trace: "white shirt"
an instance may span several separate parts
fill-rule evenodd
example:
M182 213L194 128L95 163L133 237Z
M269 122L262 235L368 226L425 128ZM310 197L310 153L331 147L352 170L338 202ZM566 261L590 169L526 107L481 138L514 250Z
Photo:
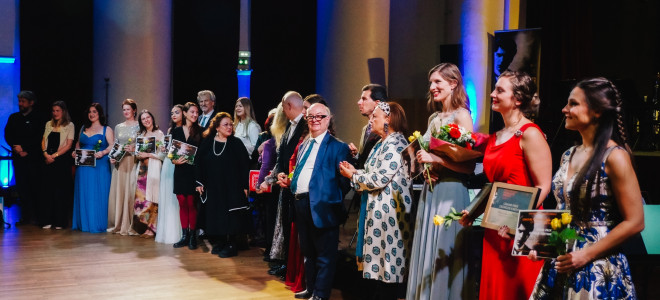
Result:
M287 137L287 141L286 142L288 143L295 130L296 129L298 124L302 118L304 114L300 113L294 120L291 120L289 121L291 125L290 128L289 133Z
M207 114L203 115L199 117L199 124L201 127L205 127L213 116L214 110L213 110Z
M241 140L245 146L250 156L253 152L261 129L258 123L251 119L249 123L243 122L239 122L235 129L235 136Z
M303 149L299 149L297 161L301 160L305 153L308 149L311 139L315 140L314 144L312 145L312 149L308 157L299 174L295 193L298 194L309 192L309 184L312 174L318 152L320 145L324 138L327 133L326 131L315 138L310 138L306 142L302 144L305 147ZM301 166L296 166L297 168Z

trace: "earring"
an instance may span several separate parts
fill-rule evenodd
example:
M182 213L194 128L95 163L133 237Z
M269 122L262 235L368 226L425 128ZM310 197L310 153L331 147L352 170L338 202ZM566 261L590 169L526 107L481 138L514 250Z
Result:
M387 135L388 132L388 127L389 127L388 123L385 123L384 126L384 130Z

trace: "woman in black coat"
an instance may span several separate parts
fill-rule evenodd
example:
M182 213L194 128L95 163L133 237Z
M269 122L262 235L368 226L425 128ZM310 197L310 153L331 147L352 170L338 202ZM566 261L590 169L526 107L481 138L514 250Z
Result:
M202 200L206 199L205 205L206 231L214 242L213 249L221 258L237 256L236 241L236 236L240 234L246 234L251 232L251 225L247 195L249 179L249 164L250 160L245 147L241 140L233 136L233 122L231 117L228 113L220 112L212 119L209 128L203 133L203 140L198 150L196 161L196 170L197 190L202 196Z

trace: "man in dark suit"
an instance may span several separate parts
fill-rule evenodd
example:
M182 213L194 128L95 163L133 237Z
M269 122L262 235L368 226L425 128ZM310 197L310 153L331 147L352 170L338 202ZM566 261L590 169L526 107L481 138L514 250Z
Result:
M213 92L209 90L204 90L199 92L198 93L197 100L201 110L200 115L198 118L198 122L200 126L204 130L209 127L210 121L214 117L214 112L215 102L216 98Z
M216 96L212 91L208 90L203 90L198 92L197 100L201 111L199 114L198 121L199 126L202 128L202 131L206 130L210 124L210 120L214 117L215 111L214 111ZM200 239L206 239L207 237L204 231L206 220L205 205L200 201L197 205L198 214L197 215L197 230L199 230L198 237ZM216 247L210 251L214 254L219 254L220 250Z
M37 190L31 187L34 182L34 176L39 174L43 159L41 144L42 137L46 121L46 117L33 109L36 99L35 94L31 91L21 91L17 96L18 100L19 112L12 113L9 117L5 129L5 140L12 150L12 154L16 184L20 200L19 204L21 213L21 219L18 224L28 224L36 222L35 207L37 199Z
M277 174L282 173L289 174L289 162L302 135L308 131L307 124L303 117L304 108L302 96L298 93L294 91L289 91L282 97L282 104L283 112L289 120L286 130L282 136L275 167L272 174ZM286 275L286 263L290 234L290 226L292 219L290 215L290 207L294 198L288 186L281 185L279 200L282 208L281 213L281 221L283 237L284 237L281 247L276 247L270 250L273 255L269 258L280 263L275 265L269 270L269 274L278 276L282 278Z
M346 215L343 203L343 196L349 187L348 180L339 173L339 165L341 161L352 160L348 145L338 140L327 132L331 116L330 110L322 104L318 103L311 106L307 111L306 119L309 127L310 137L300 146L296 160L296 167L291 179L284 173L278 173L278 179L285 185L290 186L291 191L295 194L294 206L296 227L299 233L301 249L305 258L304 264L307 290L296 294L296 298L310 297L315 300L329 299L336 267L338 255L339 225L343 222Z
M361 96L357 103L361 114L369 119L378 103L381 101L387 101L387 92L384 86L377 84L370 84L363 87ZM371 131L371 126L368 122L362 129L361 136L358 149L352 142L349 146L352 154L357 160L356 168L364 169L364 165L372 149L381 137ZM358 269L361 269L363 247L364 227L364 223L366 216L366 212L367 196L356 192L354 198L353 202L357 201L360 205L360 214L358 220L356 252L356 258L358 265Z

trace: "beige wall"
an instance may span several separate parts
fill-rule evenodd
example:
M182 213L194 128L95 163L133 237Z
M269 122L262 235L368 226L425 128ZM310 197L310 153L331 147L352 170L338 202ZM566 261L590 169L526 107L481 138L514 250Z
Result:
M387 74L389 50L389 22L390 0L337 0L335 1L319 1L318 7L317 52L317 77L316 82L317 92L327 99L336 119L335 124L338 137L348 143L352 142L358 144L360 136L360 129L367 123L367 119L360 115L357 105L357 101L361 94L361 88L370 82L367 60L373 58L382 58L385 63L385 74Z
M146 0L142 1L124 0L94 0L94 84L93 89L94 99L105 99L104 78L110 78L109 101L109 122L111 126L124 121L121 111L121 102L128 97L138 102L138 110L147 109L153 113L159 126L166 128L169 121L169 113L172 102L171 95L171 0Z

